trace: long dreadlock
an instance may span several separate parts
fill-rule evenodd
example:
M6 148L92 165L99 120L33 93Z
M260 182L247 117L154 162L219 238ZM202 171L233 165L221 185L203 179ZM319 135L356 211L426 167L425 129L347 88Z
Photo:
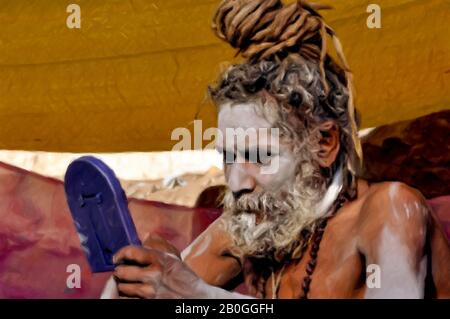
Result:
M285 6L281 0L222 0L213 18L212 28L217 36L237 49L237 53L247 60L243 63L232 66L221 75L216 85L209 88L210 95L217 104L227 101L238 102L245 102L264 90L274 97L284 111L281 116L286 119L288 113L293 112L307 123L300 131L311 132L321 120L331 118L337 122L341 130L341 151L340 162L347 163L348 175L345 179L345 190L350 198L355 196L355 181L354 177L362 159L362 150L357 134L356 111L354 105L352 76L339 40L332 28L327 25L317 10L329 9L329 6L309 3L301 0ZM265 297L264 287L272 266L264 260L253 260L249 258L245 264L246 282L251 292L258 297ZM336 63L328 53L328 41L330 37L340 63ZM304 246L299 246L300 257L304 254ZM301 135L291 130L290 135Z
M222 0L213 18L212 27L217 36L226 41L233 47L238 49L237 54L240 54L250 62L262 61L274 56L282 57L294 52L307 60L317 63L320 69L322 84L327 95L330 89L326 79L326 62L332 60L327 52L327 39L330 35L337 54L340 60L343 70L338 65L334 63L329 63L330 67L341 73L343 71L348 91L348 101L347 105L352 142L358 159L362 161L362 150L357 134L357 126L355 116L352 76L339 39L331 27L326 24L322 17L316 10L329 9L329 6L310 3L302 0L286 5L279 0ZM353 172L357 169L352 167Z

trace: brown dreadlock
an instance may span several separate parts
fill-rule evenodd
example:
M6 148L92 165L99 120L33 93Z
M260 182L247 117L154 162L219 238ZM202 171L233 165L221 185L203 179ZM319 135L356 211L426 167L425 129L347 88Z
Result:
M327 25L321 16L316 10L329 9L329 6L309 3L301 0L285 6L280 0L222 0L213 18L212 28L218 37L228 42L232 47L237 48L239 53L250 62L261 61L276 56L281 58L292 53L296 53L308 61L313 61L319 66L323 88L326 94L329 92L329 85L326 80L326 64L337 73L344 73L348 94L348 101L347 105L352 142L357 156L361 161L362 152L357 133L353 95L352 75L349 68L339 40L332 28ZM342 65L343 70L333 62L327 53L327 35L331 37L336 51Z
M356 114L353 102L352 77L339 40L334 32L324 21L316 10L329 8L328 6L308 3L301 0L285 6L281 0L222 0L214 16L212 27L217 36L235 48L248 61L231 66L220 77L217 83L209 88L209 93L217 106L226 101L237 102L245 102L255 98L263 91L274 97L280 108L280 122L276 124L290 136L299 136L298 140L305 140L308 134L312 135L319 122L328 119L336 120L341 132L341 145L339 165L346 163L343 196L350 198L355 197L356 186L354 177L362 157L361 147L357 134ZM264 287L270 273L270 269L283 269L283 262L274 265L272 261L248 259L244 269L247 286L253 294L259 297L266 297ZM327 52L327 41L330 37L341 64L336 63ZM295 130L287 124L292 113L297 115L301 123ZM302 258L306 246L299 244L297 253L293 253L289 258ZM304 245L313 234L306 231L300 240ZM303 289L306 297L311 275L309 272Z

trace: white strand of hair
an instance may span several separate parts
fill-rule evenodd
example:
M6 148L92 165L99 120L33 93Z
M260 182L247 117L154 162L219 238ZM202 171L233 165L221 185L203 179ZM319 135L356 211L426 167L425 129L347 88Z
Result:
M342 167L340 167L334 176L332 182L328 188L322 200L318 204L317 210L316 211L318 219L327 215L327 214L331 214L330 209L331 207L338 197L343 187L343 178Z

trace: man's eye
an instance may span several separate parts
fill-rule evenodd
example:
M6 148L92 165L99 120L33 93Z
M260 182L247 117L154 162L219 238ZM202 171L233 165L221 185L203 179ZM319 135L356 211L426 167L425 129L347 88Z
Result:
M223 151L223 159L224 163L234 163L236 159L236 154L233 152L231 152Z
M251 162L252 158L251 159L251 154L247 149L244 153L244 158L246 162Z
M242 154L246 162L251 163L259 163L259 154L257 151L245 150Z
M245 160L246 162L251 163L256 163L261 165L265 165L269 163L272 155L270 151L266 151L264 152L260 150L250 151L252 150L246 150L242 152L242 156Z
M261 165L265 165L268 164L272 155L270 151L268 151L262 154L261 152L259 152L257 154L257 163Z

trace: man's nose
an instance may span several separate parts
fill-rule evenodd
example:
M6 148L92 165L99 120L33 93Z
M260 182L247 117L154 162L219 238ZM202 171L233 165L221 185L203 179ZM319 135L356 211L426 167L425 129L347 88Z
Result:
M230 170L228 177L228 185L233 194L234 198L237 199L244 194L253 192L256 186L256 182L253 176L250 175L245 168L245 164L235 163L231 165Z

